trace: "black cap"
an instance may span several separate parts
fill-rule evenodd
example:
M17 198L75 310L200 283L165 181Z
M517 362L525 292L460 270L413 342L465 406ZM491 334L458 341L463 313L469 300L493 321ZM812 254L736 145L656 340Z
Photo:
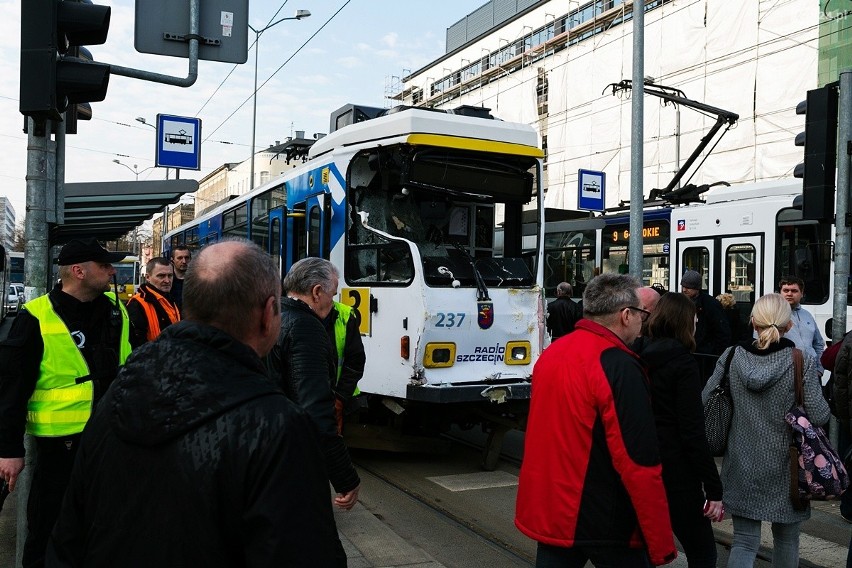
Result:
M122 261L128 254L121 252L111 252L106 249L94 238L76 239L70 241L64 245L59 254L57 262L60 266L65 266L90 261L102 263L112 263Z

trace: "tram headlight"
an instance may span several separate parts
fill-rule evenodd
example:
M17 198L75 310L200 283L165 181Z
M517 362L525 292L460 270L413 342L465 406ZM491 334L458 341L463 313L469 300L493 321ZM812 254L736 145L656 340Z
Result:
M506 345L506 354L505 363L508 365L528 365L531 360L531 345L529 341L509 341Z
M456 347L455 343L429 343L425 346L423 367L430 368L443 368L453 366L456 356Z

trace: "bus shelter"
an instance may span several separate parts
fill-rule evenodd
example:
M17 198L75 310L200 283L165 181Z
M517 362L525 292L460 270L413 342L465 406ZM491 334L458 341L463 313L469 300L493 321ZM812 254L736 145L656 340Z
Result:
M165 209L169 205L176 204L184 194L194 193L198 187L198 181L189 179L116 182L65 183L64 220L62 224L51 225L49 232L49 246L59 246L72 239L94 237L102 242L118 239Z

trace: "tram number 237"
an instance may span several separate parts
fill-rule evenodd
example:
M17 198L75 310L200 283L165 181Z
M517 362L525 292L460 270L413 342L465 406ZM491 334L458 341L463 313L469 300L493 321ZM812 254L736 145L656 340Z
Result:
M434 315L432 319L434 327L439 328L462 328L466 318L465 319L466 314L463 312L439 312Z

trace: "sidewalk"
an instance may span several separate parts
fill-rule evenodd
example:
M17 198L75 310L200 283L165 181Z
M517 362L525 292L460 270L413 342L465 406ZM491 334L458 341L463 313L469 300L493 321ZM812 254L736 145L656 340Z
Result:
M349 568L387 568L404 566L408 568L446 568L441 564L435 561L423 550L409 544L362 505L358 503L350 512L335 509L335 518L341 540L347 555ZM6 502L0 518L0 566L11 567L15 566L17 500L13 494Z
M348 568L372 568L404 566L408 568L444 568L444 565L437 562L421 549L410 545L362 505L359 503L350 511L335 510L335 519L340 537L348 558Z

